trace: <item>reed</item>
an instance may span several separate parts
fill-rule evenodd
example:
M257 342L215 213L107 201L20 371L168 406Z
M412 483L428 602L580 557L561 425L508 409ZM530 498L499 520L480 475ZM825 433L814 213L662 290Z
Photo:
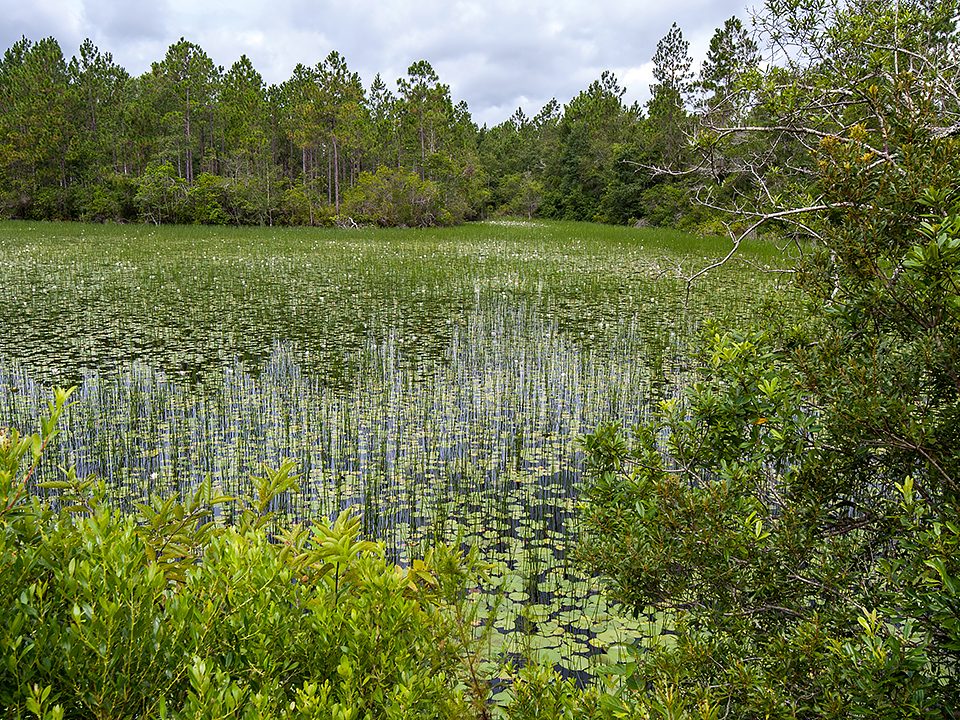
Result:
M604 420L634 424L681 387L691 369L685 346L705 312L749 316L769 278L743 265L733 280L709 278L686 303L676 268L708 258L719 242L672 234L555 223L542 225L479 225L442 231L384 233L224 231L0 224L0 250L10 269L0 288L0 314L18 312L17 332L0 342L0 416L5 424L32 427L53 382L74 381L80 388L37 480L50 479L66 466L103 478L122 507L156 494L185 493L209 475L216 491L240 497L251 492L251 476L292 457L300 470L300 492L282 497L275 508L294 522L334 516L349 505L361 508L366 536L382 541L395 562L406 563L437 541L476 544L493 568L489 594L477 596L491 615L490 652L533 653L571 673L582 673L639 637L654 618L622 618L609 607L574 561L578 494L584 465L576 440ZM752 262L771 262L770 249L757 245Z

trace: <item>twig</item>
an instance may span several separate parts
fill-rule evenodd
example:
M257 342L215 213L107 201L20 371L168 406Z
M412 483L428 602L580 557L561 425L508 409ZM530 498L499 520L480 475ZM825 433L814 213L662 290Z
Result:
M838 204L822 204L784 210L768 213L748 213L758 219L745 230L733 238L733 246L723 258L701 269L685 279L686 283L686 295L685 304L688 302L693 283L708 272L726 264L736 253L742 241L762 225L771 220L786 218L796 215L833 209L841 207L849 207L851 203L842 203Z

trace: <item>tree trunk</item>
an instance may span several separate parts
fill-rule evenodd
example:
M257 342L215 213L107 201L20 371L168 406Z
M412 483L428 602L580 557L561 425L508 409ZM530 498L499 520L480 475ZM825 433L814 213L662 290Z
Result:
M193 178L193 161L191 145L190 107L189 87L186 87L186 93L185 114L184 118L185 122L184 126L186 146L185 159L186 166L184 175L188 184L192 184Z
M336 212L339 214L340 206L340 199L339 178L340 172L339 153L338 142L336 136L332 136L333 144L333 173L334 195L334 203Z

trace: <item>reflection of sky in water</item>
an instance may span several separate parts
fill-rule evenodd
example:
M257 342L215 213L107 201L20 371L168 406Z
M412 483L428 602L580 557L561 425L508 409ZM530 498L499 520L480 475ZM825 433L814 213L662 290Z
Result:
M612 352L596 353L581 349L558 332L557 324L520 311L500 315L472 314L454 334L434 372L424 375L404 365L395 337L364 347L351 388L329 388L303 369L290 345L277 345L256 376L237 363L195 387L139 363L123 375L88 373L62 426L62 432L37 478L57 477L57 466L76 465L81 476L95 474L107 480L119 503L141 502L146 494L185 491L209 474L215 490L238 496L251 492L249 476L290 456L301 475L301 493L280 500L274 508L301 520L332 516L353 505L363 513L365 532L385 542L391 558L404 563L437 539L479 543L504 591L502 624L532 632L538 627L565 628L566 641L583 657L601 652L589 642L610 623L606 614L580 627L573 626L595 589L571 562L576 499L583 466L575 440L605 418L638 421L651 401L673 391L644 364L623 361L644 351L634 323L627 324ZM20 369L0 366L0 386L19 390L4 394L0 413L25 428L40 410L47 394ZM538 648L546 653L560 644ZM535 351L526 339L537 338Z

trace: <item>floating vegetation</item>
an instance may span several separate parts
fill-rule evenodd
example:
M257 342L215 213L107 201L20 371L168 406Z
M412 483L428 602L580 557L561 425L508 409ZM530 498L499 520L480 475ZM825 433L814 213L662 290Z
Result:
M695 311L685 308L676 266L698 262L696 242L686 237L553 223L517 223L424 233L283 232L270 240L245 231L137 230L110 233L90 226L63 226L49 237L26 225L27 244L10 236L23 226L0 225L0 247L9 270L0 284L0 308L13 332L0 345L0 416L5 424L31 428L54 382L74 381L81 387L38 479L55 477L65 465L105 480L116 503L129 504L157 494L188 491L208 475L216 491L237 496L251 492L250 477L291 457L300 471L300 492L283 498L275 510L304 523L354 505L361 510L366 534L383 542L396 562L406 563L437 541L477 544L491 564L491 594L477 598L490 612L489 652L534 655L572 674L588 673L664 627L658 616L625 619L612 610L573 560L582 460L576 440L606 419L635 424L681 386L691 321L705 311L744 313L762 281L754 271L739 271L744 283L706 284L695 299Z
M396 561L406 563L435 541L476 543L494 566L494 587L501 591L496 626L504 652L535 650L548 658L599 655L597 627L609 629L609 612L597 604L594 586L571 561L577 493L583 465L576 439L605 419L618 418L630 425L641 418L653 383L648 366L614 360L637 346L637 320L626 323L618 352L599 354L578 351L556 327L519 305L502 314L475 313L453 335L444 358L414 372L403 364L394 335L369 343L353 361L358 371L351 390L330 388L302 369L290 345L277 344L259 374L250 374L239 361L225 368L218 382L209 377L201 393L140 362L118 376L87 372L39 479L55 477L59 467L75 465L80 475L104 478L119 504L138 502L153 494L185 493L209 475L216 491L240 497L251 492L250 477L288 457L297 461L301 490L278 509L296 521L335 517L344 507L359 506L367 535L382 541ZM48 392L15 366L0 368L0 415L24 426L40 413ZM539 339L532 353L527 338Z

